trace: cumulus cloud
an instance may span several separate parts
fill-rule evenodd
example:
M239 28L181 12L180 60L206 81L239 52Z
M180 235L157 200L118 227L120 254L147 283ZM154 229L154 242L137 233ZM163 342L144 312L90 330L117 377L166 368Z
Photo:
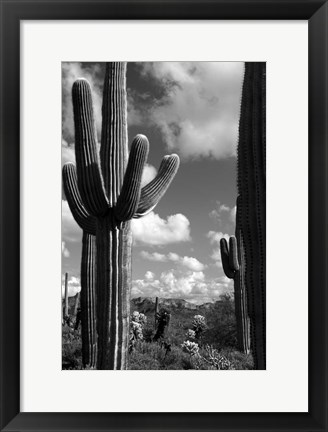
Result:
M68 258L70 255L70 253L66 246L65 242L63 240L62 243L62 255L66 258Z
M81 291L81 285L80 280L78 277L72 276L68 279L68 296L70 297L74 296L79 292ZM65 294L65 275L63 275L62 278L62 298L64 298Z
M133 219L131 224L134 241L137 243L152 245L166 245L166 244L183 242L191 240L190 233L190 221L182 214L177 214L169 216L165 219L163 219L157 214L150 212L149 214L139 219Z
M203 303L207 301L212 301L216 300L224 293L232 291L232 285L230 280L224 276L212 279L208 279L202 271L184 271L172 269L161 273L156 280L154 276L152 279L147 278L147 272L144 278L132 281L132 297L144 296L148 296L152 297L157 296L164 298L182 298L197 303Z
M227 158L236 154L242 81L244 67L242 62L156 62L150 63L140 63L141 73L148 79L156 80L156 85L162 89L161 95L157 100L145 101L143 105L148 119L160 129L168 149L176 151L185 159L207 157L218 159ZM151 101L153 109L148 109ZM140 122L143 116L139 115Z
M63 138L62 141L62 166L68 162L72 162L75 163L75 153L74 144L68 144Z
M145 186L147 184L151 181L156 177L157 172L156 168L151 165L147 163L144 168L142 177L141 182L141 187Z
M193 271L202 271L207 267L195 258L186 256L182 257L175 253L170 252L166 255L155 252L151 253L146 251L140 251L140 255L144 258L151 261L164 262L174 262Z
M230 221L233 223L235 223L236 219L236 204L230 211Z
M211 255L210 256L216 263L216 264L220 269L222 266L221 256L220 247L220 242L221 238L225 238L228 242L229 240L229 234L225 234L221 232L209 231L206 236L210 239L210 244L213 245L213 250Z
M74 242L81 241L82 235L82 231L75 221L73 217L69 208L68 203L66 200L62 200L62 238L64 242Z
M212 219L220 224L224 223L233 223L235 222L236 210L236 205L232 208L227 205L222 203L222 205L220 201L217 201L216 206L216 208L210 211L209 216Z

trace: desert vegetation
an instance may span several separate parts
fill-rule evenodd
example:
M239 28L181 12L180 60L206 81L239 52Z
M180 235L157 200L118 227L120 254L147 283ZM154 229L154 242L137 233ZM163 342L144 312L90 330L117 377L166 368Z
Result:
M245 354L239 351L237 341L237 332L233 297L224 294L217 302L197 306L187 302L174 299L159 299L159 315L161 310L163 316L170 315L169 326L165 325L167 329L163 332L161 337L154 338L158 331L158 327L162 327L162 322L158 319L154 325L155 298L137 298L131 300L131 308L129 342L128 369L143 370L231 370L254 369L252 354ZM81 327L77 317L72 316L70 320L66 321L63 326L63 369L83 369ZM69 299L69 310L73 314L75 305L75 296ZM162 302L166 305L161 307Z

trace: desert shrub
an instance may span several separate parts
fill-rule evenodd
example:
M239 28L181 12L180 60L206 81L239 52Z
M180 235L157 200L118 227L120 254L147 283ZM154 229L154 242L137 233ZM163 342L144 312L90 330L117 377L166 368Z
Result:
M81 335L79 331L76 331L68 325L66 323L62 328L62 369L82 369L82 356Z
M231 363L236 370L250 370L254 369L254 363L253 359L252 354L245 354L235 349L228 347L221 350L222 355L224 355Z
M234 298L226 294L220 297L220 301L214 304L212 312L207 318L207 328L204 332L202 338L202 343L211 345L220 350L226 347L237 349L237 333L234 306Z
M139 342L136 348L129 356L129 369L138 370L180 370L185 369L185 364L188 363L188 357L178 346L171 346L168 351L164 343L153 342L149 343L143 342Z

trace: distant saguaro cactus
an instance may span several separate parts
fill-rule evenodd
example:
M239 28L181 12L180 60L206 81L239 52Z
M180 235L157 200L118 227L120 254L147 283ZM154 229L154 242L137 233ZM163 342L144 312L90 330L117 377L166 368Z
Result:
M162 162L157 177L141 189L141 179L148 153L148 139L143 135L137 135L133 140L128 157L127 134L126 62L106 63L106 70L103 94L101 148L98 154L91 90L89 83L81 78L74 83L72 93L74 114L76 167L78 190L88 218L95 223L95 229L92 233L96 239L96 263L97 275L96 279L98 348L97 369L126 369L129 340L130 293L131 279L131 235L130 222L133 217L140 217L148 213L154 208L169 186L179 166L179 159L177 155L165 156Z
M237 336L238 349L247 354L250 352L250 327L247 306L247 298L245 282L245 269L244 248L240 231L237 221L236 226L236 235L239 231L239 236L237 240L233 235L229 240L229 247L225 237L220 240L221 257L223 269L227 277L234 280L234 296Z
M69 163L63 166L63 182L65 194L74 219L83 231L82 242L81 275L81 315L82 337L82 361L84 366L92 369L96 368L97 350L96 313L96 239L95 235L96 229L96 220L87 211L83 203L79 192L75 165Z
M266 369L266 363L266 64L247 62L245 66L245 72L243 85L239 131L239 140L237 152L238 158L238 219L244 248L245 266L245 281L246 285L248 314L250 319L251 347L256 369Z
M169 329L170 325L171 315L170 311L165 308L162 308L157 314L157 329L154 337L154 341L156 341L162 338L164 338L168 336Z
M159 308L159 301L158 297L156 297L155 302L154 319L154 327L156 331L157 325L157 319Z
M78 292L75 297L74 312L74 317L76 317L79 306L80 300L80 292Z
M65 289L64 300L63 317L65 321L67 319L69 315L68 298L68 274L66 271L65 276Z

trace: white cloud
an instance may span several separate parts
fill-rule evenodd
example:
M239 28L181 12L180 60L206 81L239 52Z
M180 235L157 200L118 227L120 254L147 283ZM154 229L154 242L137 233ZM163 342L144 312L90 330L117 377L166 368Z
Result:
M176 263L193 271L201 271L207 267L195 258L186 256L182 257L175 253L170 252L166 255L155 252L151 253L146 251L140 251L140 255L144 258L151 261L163 262L167 262L171 261Z
M131 224L134 241L137 243L152 245L164 245L166 244L183 242L191 240L190 233L190 222L183 214L177 214L168 216L166 220L161 218L158 214L151 212L149 214L139 219L133 219Z
M236 221L236 204L230 211L230 221L233 223L237 222Z
M70 297L74 296L79 292L81 291L81 285L80 280L78 277L72 276L68 279L68 296ZM65 275L63 275L62 278L62 298L64 298L65 294Z
M156 177L157 172L156 168L151 165L147 163L144 168L142 177L141 182L141 187L145 186L147 184L151 181Z
M241 92L244 66L242 62L154 62L154 63L140 63L141 73L156 80L159 87L163 89L164 96L160 100L150 101L153 107L151 113L147 105L146 110L148 119L159 127L168 148L177 152L186 159L191 158L210 157L218 159L227 158L236 154Z
M62 237L63 241L68 242L74 242L81 241L82 237L82 231L75 221L69 208L68 203L67 201L63 200L62 201Z
M144 296L147 297L178 298L182 298L197 303L202 303L209 301L217 300L221 294L232 291L233 284L229 279L224 276L212 279L207 279L202 271L192 271L170 270L161 273L159 279L147 279L146 274L144 278L132 281L132 297Z
M145 274L145 280L149 281L153 281L154 280L155 274L153 272L149 271L148 270Z
M232 209L228 206L225 204L221 204L221 202L217 200L216 207L216 208L212 210L209 214L210 217L219 223L223 223L224 219L228 219L229 221L233 222L232 218L235 210L235 207Z
M62 241L62 255L66 258L68 258L70 255L70 253L66 246L64 241Z
M74 144L69 145L63 138L62 141L62 166L68 162L72 162L75 163L75 153Z

